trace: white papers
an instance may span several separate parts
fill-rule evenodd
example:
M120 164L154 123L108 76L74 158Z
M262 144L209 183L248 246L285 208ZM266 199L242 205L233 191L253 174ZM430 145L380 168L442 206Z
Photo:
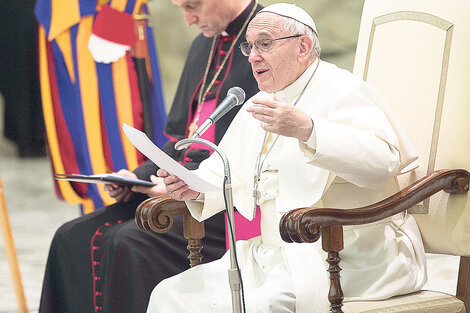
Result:
M187 169L170 157L156 146L153 143L144 133L124 123L123 124L122 129L133 145L143 154L149 159L161 168L172 174L176 175L188 185L190 189L203 193L208 192L220 191L222 187L218 187L210 183L198 176L193 172Z

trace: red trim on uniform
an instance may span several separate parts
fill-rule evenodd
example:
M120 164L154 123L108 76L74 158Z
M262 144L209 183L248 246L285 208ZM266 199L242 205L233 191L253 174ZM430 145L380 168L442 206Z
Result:
M221 64L221 51L225 51L221 48L223 47L223 43L227 40L224 40L224 36L219 37L221 38L220 42L218 43L217 52L217 59L216 68L220 68Z
M90 245L91 249L91 260L92 270L93 290L93 304L95 308L95 313L98 311L96 303L96 296L101 295L101 293L96 290L96 283L97 279L96 278L95 267L101 263L97 261L95 261L94 254L95 248L94 241L96 237L96 236L100 236L103 234L100 231L103 226L100 226L95 232L91 239Z
M97 301L96 297L103 295L97 288L96 283L102 280L102 277L96 275L95 267L100 265L101 262L96 260L94 253L97 250L99 250L99 243L95 243L96 236L104 235L102 231L103 227L109 227L113 226L111 223L107 222L102 225L98 227L92 237L90 242L91 260L92 273L93 287L93 304L95 308L95 313L96 313L102 309L97 305ZM124 222L118 219L117 224Z
M184 162L191 162L194 160L192 159L187 156L188 152L192 150L190 146L184 153Z
M189 125L191 124L193 117L193 103L195 96L197 92L201 86L203 79L202 77L201 79L194 91L189 103L189 108L188 112L187 123L185 133L185 138L187 138L189 133Z
M176 143L177 141L178 143L178 139L170 135L164 131L163 130L163 134L171 141Z
M227 42L232 41L237 37L234 35L232 35L224 36L222 34L221 38L223 42ZM224 50L225 54L223 54L223 55L227 54L226 50L225 52Z
M234 54L232 52L229 58L227 67L224 78L220 81L220 86L217 91L216 96L216 100L217 98L218 100L221 89L221 88L223 84L227 78L231 68L233 57ZM216 128L217 126L217 122L215 126Z

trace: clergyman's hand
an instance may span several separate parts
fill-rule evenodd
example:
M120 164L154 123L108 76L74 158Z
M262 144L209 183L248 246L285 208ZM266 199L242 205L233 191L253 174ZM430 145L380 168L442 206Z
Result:
M146 194L150 197L154 197L166 195L167 193L164 182L163 183L163 178L155 176L156 175L151 175L150 178L151 181L156 184L156 185L152 187L138 186L134 186L130 189L134 192L136 192Z
M176 200L181 201L191 200L195 199L199 196L199 192L189 189L188 185L183 181L174 175L170 175L166 170L160 169L157 171L157 175L161 178L163 178L164 183L166 187L166 190L171 197Z
M131 187L127 186L123 186L115 184L105 184L104 189L104 190L108 192L109 196L113 198L118 202L128 202L132 195ZM136 179L137 177L134 173L124 169L122 169L115 173L114 174L125 177Z
M294 106L290 105L279 99L275 95L274 100L255 98L251 101L255 104L247 108L248 112L252 113L252 116L261 122L261 127L266 131L289 137L293 137L298 139L303 142L307 141L311 134L314 126L311 118L302 110Z

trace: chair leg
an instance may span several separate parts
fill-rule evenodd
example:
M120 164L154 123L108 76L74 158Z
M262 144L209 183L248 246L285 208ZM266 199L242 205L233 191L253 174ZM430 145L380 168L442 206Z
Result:
M190 261L190 266L193 267L197 265L201 264L203 256L201 253L202 248L201 239L198 239L188 238L188 244L187 248L189 252L189 256L188 257Z
M470 307L470 257L460 256L460 264L458 277L457 290L456 294L457 298L458 298L464 302L466 308L469 309Z
M201 264L203 256L201 253L202 248L201 240L204 236L204 222L199 222L192 217L188 211L184 216L183 223L184 233L184 237L188 240L188 244L187 248L189 251L190 266L193 267L197 265Z
M340 281L340 273L341 269L339 265L341 259L338 253L344 248L343 235L343 228L340 226L334 226L332 227L325 227L321 228L322 244L322 249L328 253L327 263L329 264L328 273L329 271L330 287L328 297L330 304L330 313L343 313L342 309L344 297Z
M328 270L330 279L330 288L328 296L331 306L330 313L342 313L343 299L344 298L340 282L340 273L341 269L339 265L341 259L338 252L328 252L328 256L327 261L329 266Z
M2 182L0 178L0 224L4 241L6 253L12 277L13 284L19 313L27 313L28 311L22 283L21 276L18 263L17 255L14 243L11 229L9 221L3 189Z

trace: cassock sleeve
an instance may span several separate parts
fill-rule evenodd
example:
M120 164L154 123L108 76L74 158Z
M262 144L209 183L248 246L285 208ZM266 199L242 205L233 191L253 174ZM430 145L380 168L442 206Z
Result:
M397 136L386 116L379 106L372 100L375 90L365 83L361 82L340 96L330 107L326 118L312 116L315 130L314 138L310 138L306 143L299 142L300 148L304 155L306 162L332 172L338 176L360 187L376 187L393 177L399 169L400 163L399 146Z

